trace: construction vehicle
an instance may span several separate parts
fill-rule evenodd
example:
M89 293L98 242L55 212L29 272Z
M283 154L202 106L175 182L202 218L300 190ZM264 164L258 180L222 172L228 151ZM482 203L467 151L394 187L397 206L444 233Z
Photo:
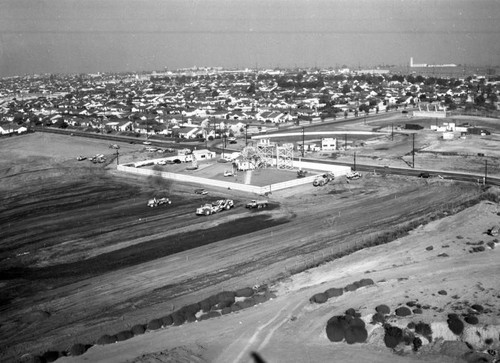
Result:
M207 203L196 209L196 214L199 215L205 215L207 216L224 210L228 210L234 207L234 201L230 199L221 199L223 200L218 200L212 203Z
M162 205L167 205L171 204L171 200L170 199L165 197L161 198L158 198L154 197L154 198L149 200L147 206L152 208L155 207Z
M96 155L90 158L89 160L93 163L104 163L106 159L105 158L103 154L96 154Z
M315 178L313 182L313 186L323 186L334 180L335 178L334 174L331 172L327 173L326 173Z
M298 170L297 173L297 178L304 178L306 176L307 172L308 171L302 170Z
M269 203L267 200L251 200L250 202L246 204L246 208L252 209L256 208L258 209L267 207Z
M346 174L346 178L349 180L355 180L361 178L361 173L360 173L356 171L352 171Z

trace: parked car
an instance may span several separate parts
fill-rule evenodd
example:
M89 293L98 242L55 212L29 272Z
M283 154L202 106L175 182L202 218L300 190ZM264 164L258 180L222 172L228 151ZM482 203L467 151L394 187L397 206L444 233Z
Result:
M429 178L430 176L429 172L421 172L419 175L420 178Z
M195 194L199 194L204 195L208 194L208 193L205 189L201 188L195 189Z

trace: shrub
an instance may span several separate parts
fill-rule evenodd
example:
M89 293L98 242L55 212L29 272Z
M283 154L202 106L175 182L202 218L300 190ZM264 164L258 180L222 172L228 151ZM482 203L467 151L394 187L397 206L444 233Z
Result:
M168 315L161 318L162 326L165 327L169 326L173 324L173 319L171 315Z
M203 312L207 312L210 311L212 306L209 299L205 299L200 302L199 303L200 308Z
M374 281L372 279L366 278L367 279L363 279L359 280L359 286L362 287L367 286L374 285Z
M221 310L221 314L224 315L231 313L232 311L231 307L226 307Z
M146 330L146 326L142 324L136 324L138 325L134 325L131 329L132 334L135 336L139 335L144 334Z
M248 308L255 305L256 303L254 298L250 297L240 302L241 304L241 308L244 309Z
M70 349L70 355L73 356L78 356L84 354L87 349L85 345L79 343L75 343Z
M438 294L443 295L447 295L447 292L444 290L440 290L439 289Z
M415 325L415 332L425 337L430 341L432 340L432 330L430 325L422 322L420 322Z
M390 313L390 308L386 305L381 304L383 305L378 305L375 309L378 313L386 315Z
M356 312L356 310L352 308L348 308L350 309L346 310L345 315L349 315L354 318L354 317L358 317L358 319L361 315L360 313Z
M222 315L218 312L216 311L212 311L207 314L209 318L213 318L221 316Z
M326 302L328 300L328 296L324 293L317 293L310 298L310 302L313 303L321 304Z
M186 318L191 315L196 315L200 309L200 305L198 303L194 303L194 304L187 305L183 307L178 311L181 311L184 315L185 313ZM214 305L216 304L212 304L212 306Z
M378 312L372 316L372 319L371 323L373 324L380 323L384 323L385 321L385 315Z
M338 316L334 316L327 322L326 331L327 336L330 341L335 342L339 342L343 340L344 338L344 328L339 319L340 318L342 318Z
M154 320L149 321L147 325L147 330L156 330L161 328L162 327L162 323L161 320L157 319L152 319Z
M172 314L171 315L173 321L173 325L176 326L178 326L183 324L186 322L186 318L184 314L183 314L178 311L177 311Z
M474 325L478 324L478 319L477 317L472 315L469 315L464 318L465 322L467 322L469 324Z
M480 305L479 304L475 304L470 307L480 313L483 312L484 308Z
M238 297L249 297L253 296L254 292L254 291L252 288L248 287L244 288L241 289L237 290L236 289L235 296Z
M324 292L327 296L329 298L341 296L343 293L343 289L341 288L331 288L329 289L328 289Z
M268 300L268 296L266 295L254 295L253 298L255 300L256 304L264 303L264 302Z
M46 351L42 356L43 360L46 362L53 362L58 359L60 355L58 351Z
M356 282L351 283L344 287L345 292L346 291L351 291L349 292L355 291L360 287L359 284L360 283L356 281Z
M345 339L348 344L360 343L364 343L366 340L368 336L366 329L364 327L356 326L350 326L344 333Z
M242 309L241 304L238 302L234 303L236 304L231 305L231 307L230 307L232 312L234 312L238 311Z
M421 308L416 308L412 310L413 314L422 314L423 312Z
M413 351L418 351L418 350L422 345L422 340L420 338L416 337L413 340Z
M126 331L122 331L117 334L116 333L117 341L124 341L129 339L132 338L134 334L131 331L127 330Z
M410 329L415 329L415 324L414 322L410 322L407 324L407 328Z
M101 345L105 345L115 343L117 340L116 336L104 335L97 340L96 344Z
M412 313L410 309L407 307L403 306L398 308L395 310L396 315L402 317L411 315Z
M413 307L417 304L413 301L409 301L405 303L407 304L406 305L409 307Z
M403 339L403 333L401 329L397 327L391 326L386 326L385 329L384 341L385 345L389 348L395 348Z
M451 317L453 318L448 318L447 322L449 328L454 334L459 335L463 332L464 326L463 322L457 317L455 318Z

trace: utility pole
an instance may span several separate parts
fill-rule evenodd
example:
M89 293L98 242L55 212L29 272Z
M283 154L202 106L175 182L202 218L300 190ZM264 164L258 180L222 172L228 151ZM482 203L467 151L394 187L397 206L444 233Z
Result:
M356 171L356 151L354 151L354 161L353 170Z
M305 144L305 140L304 127L302 127L302 159L304 156Z
M347 149L347 134L345 134L344 147L346 151Z
M116 150L116 154L117 166L119 165L119 154L118 150Z
M412 141L413 139L412 145L413 143L412 150L412 167L415 168L415 135L413 132L412 137Z
M485 160L485 173L483 185L486 185L487 183L487 160Z
M246 124L245 127L245 146L249 145L248 144L247 138L248 124Z
M393 127L393 122L391 125L391 141L393 141L394 132Z

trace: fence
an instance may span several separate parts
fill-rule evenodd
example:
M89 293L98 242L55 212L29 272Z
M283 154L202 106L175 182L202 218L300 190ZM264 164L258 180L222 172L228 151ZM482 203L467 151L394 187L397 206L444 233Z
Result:
M124 172L148 176L160 176L167 179L216 187L227 189L232 189L261 195L275 191L284 189L300 185L312 183L312 182L317 175L314 175L307 177L269 185L260 187L261 186L257 186L230 182L198 177L177 173L165 172L149 169L143 169L132 166L137 164L132 163L130 164L122 164L117 166L117 170ZM300 162L302 164L307 165L308 168L313 168L317 170L333 171L336 176L346 174L350 171L350 167ZM151 160L147 162L151 164Z

